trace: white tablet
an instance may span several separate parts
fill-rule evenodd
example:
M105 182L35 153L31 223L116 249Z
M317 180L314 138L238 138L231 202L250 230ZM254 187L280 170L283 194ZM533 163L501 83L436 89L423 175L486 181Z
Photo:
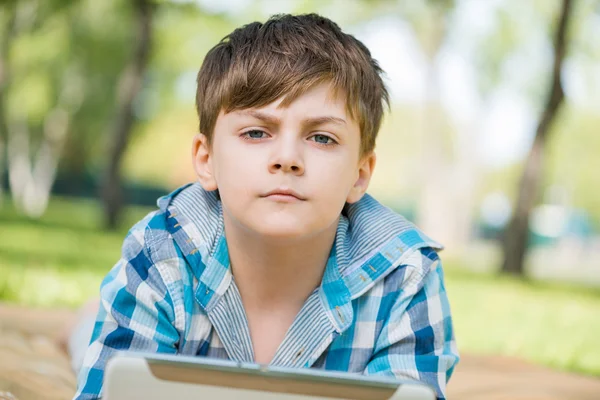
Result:
M184 400L201 399L236 400L240 399L255 400L327 400L338 399L361 400L435 400L435 392L427 385L413 381L381 377L373 377L314 369L297 369L274 367L197 357L126 352L121 352L109 360L105 372L103 390L103 400L126 400L138 398L150 400L179 399Z

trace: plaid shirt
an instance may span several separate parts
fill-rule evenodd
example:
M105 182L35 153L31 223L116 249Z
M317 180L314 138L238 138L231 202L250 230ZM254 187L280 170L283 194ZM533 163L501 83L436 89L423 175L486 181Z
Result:
M409 378L425 382L436 389L438 398L445 398L446 384L458 360L449 305L443 281L443 273L436 250L442 247L425 236L402 217L365 195L359 202L346 206L340 220L321 284L308 298L298 314L271 362L275 366L313 368ZM215 192L206 192L197 183L183 187L158 201L159 208L133 227L124 241L121 259L101 283L101 304L90 343L79 375L76 399L96 399L100 396L105 365L109 357L119 350L130 350L211 357L252 363L254 357L248 326L240 295L232 276L224 233L221 203Z

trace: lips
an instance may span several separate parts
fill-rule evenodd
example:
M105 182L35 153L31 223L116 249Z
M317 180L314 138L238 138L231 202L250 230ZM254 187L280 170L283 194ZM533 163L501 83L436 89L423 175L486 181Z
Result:
M291 189L285 188L280 188L271 191L261 196L262 197L292 198L294 198L300 200L306 200L306 198L301 195L297 192Z

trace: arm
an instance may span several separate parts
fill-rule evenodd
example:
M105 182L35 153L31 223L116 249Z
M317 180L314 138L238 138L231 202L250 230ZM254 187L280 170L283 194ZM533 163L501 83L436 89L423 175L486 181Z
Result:
M365 371L368 375L384 375L419 380L435 388L438 399L445 399L446 385L459 358L454 337L449 305L444 284L443 273L439 259L433 250L427 249L422 253L421 266L409 266L398 293L389 315L376 342L374 353Z
M102 283L100 291L100 306L91 340L78 379L78 390L75 396L78 400L99 398L101 394L104 371L107 361L116 351L125 350L171 353L175 353L179 335L174 325L175 317L173 301L161 276L150 257L150 253L144 239L145 224L140 223L140 229L133 228L125 239L121 258Z

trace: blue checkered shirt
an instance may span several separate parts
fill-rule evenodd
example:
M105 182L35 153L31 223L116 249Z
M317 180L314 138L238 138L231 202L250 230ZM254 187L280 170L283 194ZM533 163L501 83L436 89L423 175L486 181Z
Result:
M338 225L335 241L326 265L321 285L310 295L296 317L271 362L275 366L299 368L318 368L370 375L383 375L419 380L435 388L439 399L445 398L446 384L458 360L449 305L444 284L443 273L437 253L441 246L424 235L416 227L366 194L359 202L346 206ZM124 242L121 258L101 284L101 304L89 346L79 375L76 399L96 399L100 397L106 361L117 351L130 350L188 355L253 362L254 356L247 322L240 295L232 276L224 233L221 203L216 192L205 192L198 183L181 188L158 201L159 210L150 214L131 229Z

